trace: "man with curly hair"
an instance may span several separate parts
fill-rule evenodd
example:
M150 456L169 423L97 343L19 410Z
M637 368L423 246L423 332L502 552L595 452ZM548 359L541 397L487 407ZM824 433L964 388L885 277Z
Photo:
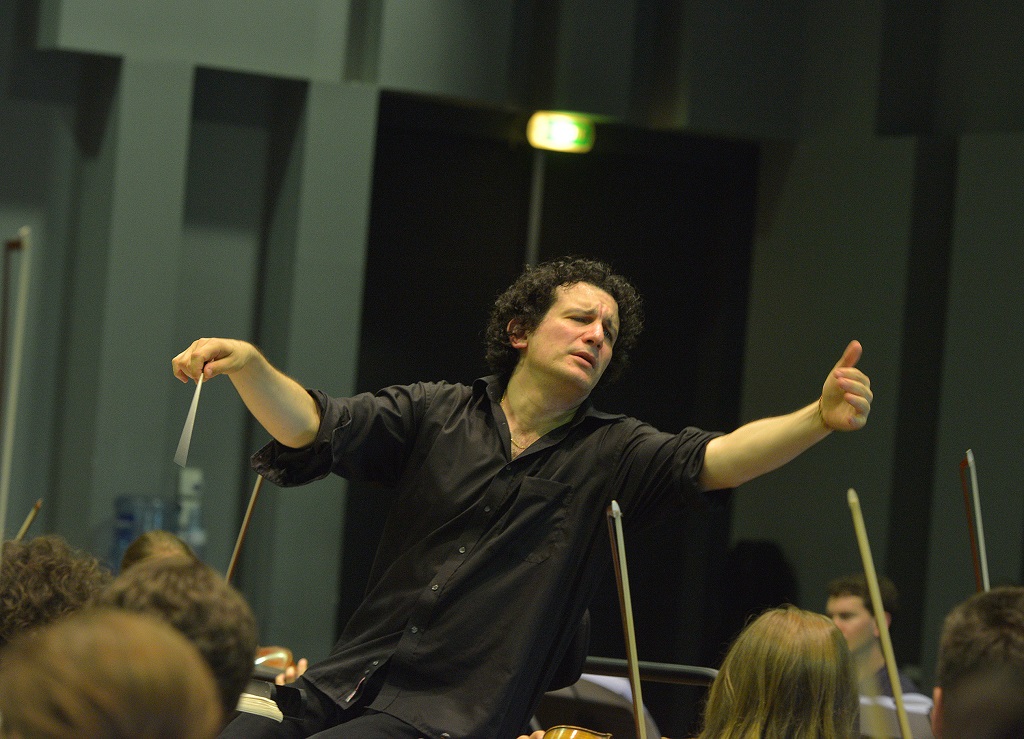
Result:
M112 578L112 573L94 556L74 548L58 535L44 535L25 541L4 541L0 564L0 647L24 631L48 624L91 603Z
M602 262L570 257L527 268L495 303L487 331L487 358L495 374L468 385L424 382L338 399L304 387L279 371L250 343L224 339L200 339L172 360L173 373L184 382L227 374L248 408L274 439L253 457L256 471L277 485L299 485L332 474L396 487L399 495L387 519L366 595L330 655L299 679L312 699L306 720L279 724L244 716L231 724L223 736L423 737L511 737L521 733L550 682L610 561L604 511L615 498L629 520L653 521L701 502L703 491L731 488L778 467L836 430L855 430L865 425L872 397L867 376L856 367L862 347L853 341L828 376L819 398L793 414L751 422L726 435L689 428L671 435L633 418L599 411L588 400L594 387L620 373L642 326L641 300L632 285Z

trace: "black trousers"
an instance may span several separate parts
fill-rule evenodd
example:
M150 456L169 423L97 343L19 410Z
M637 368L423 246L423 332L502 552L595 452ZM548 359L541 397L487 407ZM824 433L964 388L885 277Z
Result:
M304 690L307 696L306 707L300 719L286 718L280 723L264 716L242 713L229 723L219 735L220 739L303 739L310 736L319 739L422 739L422 734L414 727L386 714L361 708L344 711L329 698L300 677L294 685Z

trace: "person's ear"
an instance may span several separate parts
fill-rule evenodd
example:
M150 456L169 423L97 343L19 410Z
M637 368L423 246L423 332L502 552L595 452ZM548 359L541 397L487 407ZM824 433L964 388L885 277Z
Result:
M875 638L880 638L881 631L876 618L872 617L873 631ZM892 618L890 612L884 612L884 615L887 627L891 629Z
M522 349L526 347L527 343L527 333L524 329L519 319L514 318L509 321L506 329L510 344L514 349Z
M937 686L933 688L933 705L930 715L930 720L933 736L937 739L941 739L942 733L942 691L941 687Z

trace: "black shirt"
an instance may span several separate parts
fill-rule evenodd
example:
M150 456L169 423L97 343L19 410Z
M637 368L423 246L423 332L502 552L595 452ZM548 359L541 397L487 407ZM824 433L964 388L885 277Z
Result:
M883 665L876 673L874 678L877 682L878 694L884 696L893 697L894 693L887 666ZM921 693L920 689L913 680L901 672L897 672L901 688L901 694ZM862 690L862 694L869 691Z
M702 499L697 481L706 444L715 434L688 427L679 434L663 433L633 418L599 412L585 402L571 422L549 433L514 460L510 457L508 427L500 403L504 385L494 376L468 385L421 383L338 400L311 390L322 412L318 439L300 451L272 442L253 457L256 471L281 486L299 485L335 473L352 480L370 480L399 489L386 522L366 595L328 657L308 670L304 676L343 707L363 702L419 728L426 736L504 739L521 733L565 650L610 559L605 509L613 498L619 501L627 527L664 517Z

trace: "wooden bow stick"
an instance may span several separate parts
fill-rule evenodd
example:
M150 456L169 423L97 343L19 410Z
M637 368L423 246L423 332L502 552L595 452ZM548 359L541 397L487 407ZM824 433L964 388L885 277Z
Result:
M620 606L625 636L630 683L632 692L634 720L638 739L647 739L640 682L630 595L622 523L622 513L617 501L613 500L608 509L607 515L620 602Z
M848 501L851 511L860 552L873 607L874 616L880 632L880 640L888 674L893 692L902 739L912 739L908 718L903 700L902 691L879 586L858 497L854 489L850 488L848 492Z
M24 537L37 515L42 505L42 499L38 499L33 506L22 525L14 539L16 541L22 541Z
M968 449L960 465L960 475L963 491L969 537L974 566L977 592L988 591L990 587L987 560L975 461L972 450ZM971 492L968 489L968 471L969 475ZM974 516L972 523L972 499Z
M261 487L264 480L263 476L259 475L252 491L250 498L229 564L226 572L225 579L230 583L235 570L242 546L245 537L248 529L254 507Z

